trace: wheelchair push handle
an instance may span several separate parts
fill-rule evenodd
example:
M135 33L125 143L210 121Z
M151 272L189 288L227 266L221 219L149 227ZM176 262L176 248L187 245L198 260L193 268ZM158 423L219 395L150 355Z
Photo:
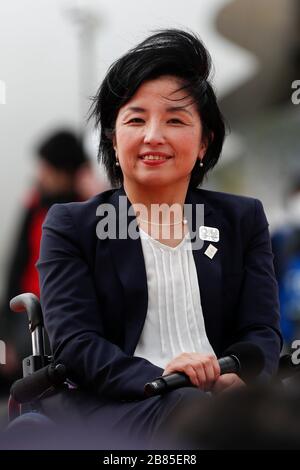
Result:
M29 322L29 327L31 332L33 332L37 326L43 326L43 319L41 307L40 302L37 296L31 293L23 293L11 299L10 304L10 309L14 312L26 312L28 316Z
M26 312L28 317L29 323L29 329L32 335L32 339L33 355L45 356L44 347L43 324L43 317L40 302L37 296L31 293L23 293L11 299L10 304L10 309L14 312Z

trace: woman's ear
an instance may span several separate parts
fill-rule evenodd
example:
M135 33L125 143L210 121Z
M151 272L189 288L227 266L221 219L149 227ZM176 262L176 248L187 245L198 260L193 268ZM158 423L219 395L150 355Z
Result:
M199 152L198 154L200 159L201 159L201 161L204 156L207 150L208 146L208 140L207 138L203 138L200 145Z
M207 151L208 147L212 142L214 138L214 133L212 132L210 132L208 136L203 136L200 146L199 153L199 157L202 159L205 155Z
M116 152L116 139L115 134L113 134L112 139L113 147Z

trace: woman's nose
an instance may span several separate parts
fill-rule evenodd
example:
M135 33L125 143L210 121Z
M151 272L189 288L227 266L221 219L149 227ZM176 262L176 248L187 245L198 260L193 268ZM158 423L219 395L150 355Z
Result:
M151 144L156 144L165 143L165 139L163 129L160 123L149 123L145 128L144 143Z

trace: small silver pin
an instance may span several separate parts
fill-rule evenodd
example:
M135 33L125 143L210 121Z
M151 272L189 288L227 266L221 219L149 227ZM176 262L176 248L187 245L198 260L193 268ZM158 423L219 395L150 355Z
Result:
M204 254L210 258L210 259L214 259L213 258L217 252L219 250L216 247L211 244L210 243L206 250Z
M219 231L217 228L204 226L200 226L199 229L199 235L201 240L215 242L215 243L219 241L220 237L219 235Z

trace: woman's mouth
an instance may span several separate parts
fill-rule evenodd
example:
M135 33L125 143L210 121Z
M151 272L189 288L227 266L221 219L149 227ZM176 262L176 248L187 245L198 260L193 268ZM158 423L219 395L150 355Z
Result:
M145 154L147 155L141 155L139 158L144 164L154 166L154 165L158 165L164 163L172 157L167 155L149 154Z

